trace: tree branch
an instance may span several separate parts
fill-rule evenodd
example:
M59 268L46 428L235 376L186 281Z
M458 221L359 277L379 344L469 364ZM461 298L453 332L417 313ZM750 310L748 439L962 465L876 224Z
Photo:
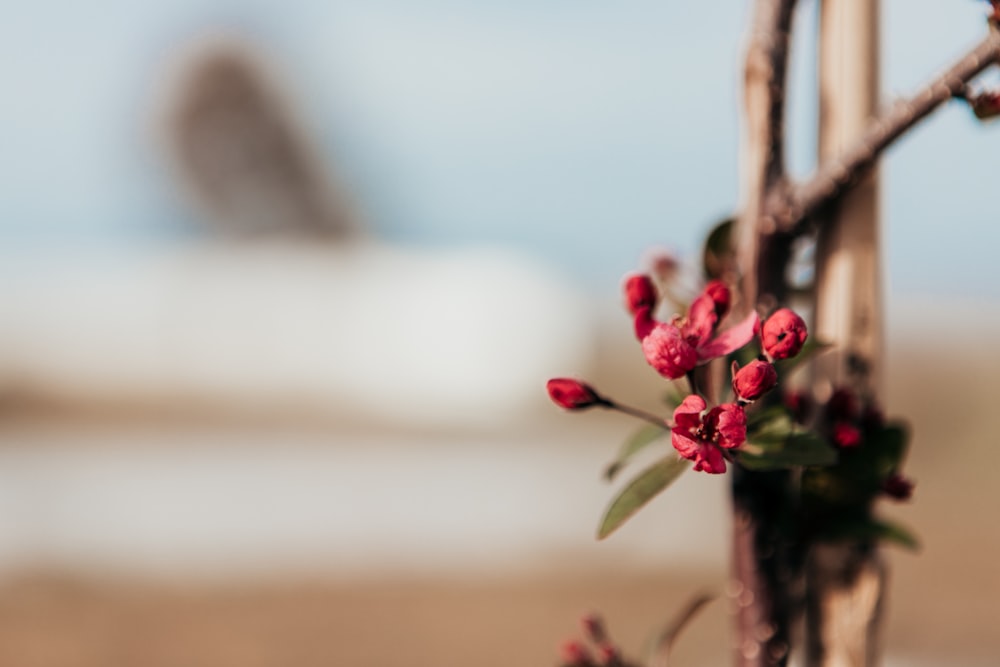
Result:
M775 285L783 282L783 262L762 261L775 254L770 241L775 234L764 235L762 212L770 194L785 180L784 147L786 73L795 0L756 0L745 60L742 207L734 238L741 273L741 301L738 307L745 313L756 308L761 292L781 291ZM778 529L787 474L745 472L734 465L732 494L733 530L733 569L729 588L736 630L735 664L741 667L773 667L788 664L790 625L786 560Z
M758 290L759 244L761 217L768 194L785 178L784 141L786 76L791 26L796 0L757 0L745 58L744 108L745 112L743 158L743 195L742 210L737 226L737 237L735 245L738 249L742 283L743 309L748 310L756 306Z
M1000 63L1000 30L992 26L989 34L956 63L925 86L911 98L899 100L885 112L873 120L861 139L838 158L823 166L809 180L780 192L774 192L765 204L764 227L799 234L803 232L812 214L835 200L860 179L893 142L949 99L961 93L968 82L988 67Z

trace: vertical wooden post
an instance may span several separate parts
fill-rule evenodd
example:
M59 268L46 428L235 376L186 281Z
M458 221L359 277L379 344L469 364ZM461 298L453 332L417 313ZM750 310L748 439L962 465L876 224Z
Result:
M847 384L864 393L878 392L881 381L881 277L879 265L878 176L873 171L842 198L818 241L817 252L816 337L835 345L834 351L823 356L818 376L820 380L838 385ZM878 0L822 0L820 19L820 122L819 155L821 161L833 159L859 138L876 111L879 85L878 22Z
M834 387L846 386L863 396L877 396L882 382L881 276L879 263L878 176L872 171L843 197L829 214L817 243L815 337L834 344L833 350L820 359L815 379L818 396L828 396ZM806 569L806 664L810 667L870 667L878 663L886 570L876 547L870 543L814 545ZM819 152L821 161L832 159L858 138L877 108L879 89L879 16L877 0L822 0L820 12L820 125Z

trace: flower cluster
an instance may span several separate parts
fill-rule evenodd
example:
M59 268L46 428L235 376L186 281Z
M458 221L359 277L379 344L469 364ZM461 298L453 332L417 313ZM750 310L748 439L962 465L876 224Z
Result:
M661 299L655 281L647 274L632 274L623 281L624 306L633 319L635 333L647 362L661 375L672 380L688 376L693 392L674 411L670 421L620 405L602 396L586 383L570 378L554 378L546 384L551 401L565 409L576 411L598 406L617 410L645 419L672 431L671 443L680 456L694 462L694 469L714 474L725 473L728 451L741 447L747 440L747 408L778 384L778 374L773 362L793 357L801 351L807 336L806 324L797 314L786 308L775 311L762 325L756 312L752 312L727 329L720 330L720 325L730 313L732 293L726 284L718 280L709 281L692 301L684 315L676 315L669 321L659 321L653 315ZM736 352L757 338L759 333L762 354L742 367L733 362L731 384L734 401L711 406L691 373L699 365Z
M721 281L711 281L692 303L685 317L678 316L669 322L660 322L654 319L652 312L655 306L655 298L650 301L633 300L627 295L628 304L637 304L633 311L635 333L641 344L647 362L663 376L672 379L683 377L697 366L740 349L754 338L759 328L759 318L754 311L736 325L721 333L717 332L718 326L729 310L731 299L730 290ZM635 284L631 278L625 286ZM653 284L646 278L649 287Z

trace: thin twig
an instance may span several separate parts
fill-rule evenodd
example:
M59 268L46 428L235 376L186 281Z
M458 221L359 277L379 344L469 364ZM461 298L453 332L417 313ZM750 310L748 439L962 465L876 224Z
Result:
M952 97L962 94L968 82L988 67L1000 62L1000 31L992 27L989 34L951 67L939 75L910 98L897 101L885 112L874 119L859 141L838 158L823 166L808 180L783 192L778 192L766 202L765 226L797 234L804 233L811 215L836 199L861 178L884 151L902 135Z

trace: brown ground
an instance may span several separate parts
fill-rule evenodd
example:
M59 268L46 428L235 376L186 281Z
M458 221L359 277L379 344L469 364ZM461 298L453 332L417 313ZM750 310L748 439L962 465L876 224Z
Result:
M646 573L562 570L556 564L543 570L493 579L402 578L368 581L332 580L218 586L79 579L48 573L14 576L0 584L0 664L21 667L173 667L448 666L553 665L560 640L577 634L576 619L585 611L600 609L623 645L635 655L654 629L699 590L721 588L722 573ZM888 654L909 665L1000 665L1000 638L995 629L1000 613L999 535L996 514L1000 506L1000 454L992 421L997 409L995 383L1000 364L994 357L976 360L957 352L951 357L929 357L924 349L893 349L889 412L910 415L918 436L907 471L919 481L914 505L890 511L913 525L926 546L918 556L890 549L893 576L887 637ZM728 648L725 602L716 601L692 624L676 650L676 665L725 665Z

